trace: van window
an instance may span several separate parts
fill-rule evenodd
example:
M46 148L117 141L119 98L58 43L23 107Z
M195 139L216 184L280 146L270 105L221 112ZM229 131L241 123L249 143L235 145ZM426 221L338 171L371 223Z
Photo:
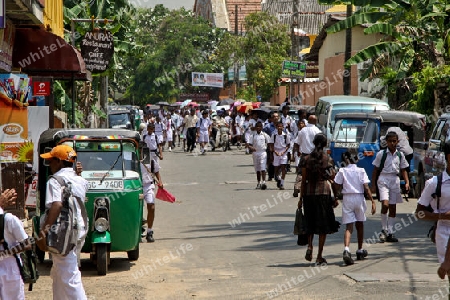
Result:
M378 111L383 110L389 110L389 106L386 104L387 105L379 104L334 104L331 110L331 115L329 118L330 123L332 128L334 127L334 123L335 117L337 114L345 112L346 113L358 112L363 113L370 113L374 112L375 107Z
M333 135L333 141L338 142L342 142L373 143L376 141L378 134L378 126L374 120L360 119L341 119L336 122L336 126Z

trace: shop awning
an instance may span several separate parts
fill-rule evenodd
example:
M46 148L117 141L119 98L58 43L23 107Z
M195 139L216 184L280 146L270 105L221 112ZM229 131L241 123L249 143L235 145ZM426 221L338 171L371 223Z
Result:
M52 33L39 28L16 28L15 40L14 45L12 61L15 68L21 68L23 72L31 76L43 76L52 77L55 79L68 80L72 79L79 80L92 80L91 73L87 70L83 59L80 52L69 44L62 38Z

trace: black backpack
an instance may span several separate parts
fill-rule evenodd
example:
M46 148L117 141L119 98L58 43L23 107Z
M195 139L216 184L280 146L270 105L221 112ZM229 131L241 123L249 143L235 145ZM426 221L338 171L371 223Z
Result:
M25 246L22 243L12 249L11 249L18 265L24 284L28 283L29 285L28 291L32 291L32 287L39 277L39 273L37 269L37 257L33 249L28 250L18 253L13 253L17 251L22 251ZM5 214L0 214L0 240L3 245L5 250L9 250L8 245L4 238L4 224Z

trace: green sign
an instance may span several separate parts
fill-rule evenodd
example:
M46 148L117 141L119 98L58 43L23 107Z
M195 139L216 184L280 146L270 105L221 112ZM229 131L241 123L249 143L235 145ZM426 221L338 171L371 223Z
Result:
M307 64L305 63L294 61L288 61L284 60L282 66L282 76L291 77L289 76L296 77L305 77L306 73L306 68Z

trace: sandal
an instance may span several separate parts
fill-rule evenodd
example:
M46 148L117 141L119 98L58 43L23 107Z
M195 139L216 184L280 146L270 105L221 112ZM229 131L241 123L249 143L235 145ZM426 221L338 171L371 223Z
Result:
M307 249L305 256L305 258L307 261L311 261L312 259L312 249Z
M327 262L325 258L320 258L322 259L317 259L315 265L318 266L323 266L325 265L326 267L327 263Z

